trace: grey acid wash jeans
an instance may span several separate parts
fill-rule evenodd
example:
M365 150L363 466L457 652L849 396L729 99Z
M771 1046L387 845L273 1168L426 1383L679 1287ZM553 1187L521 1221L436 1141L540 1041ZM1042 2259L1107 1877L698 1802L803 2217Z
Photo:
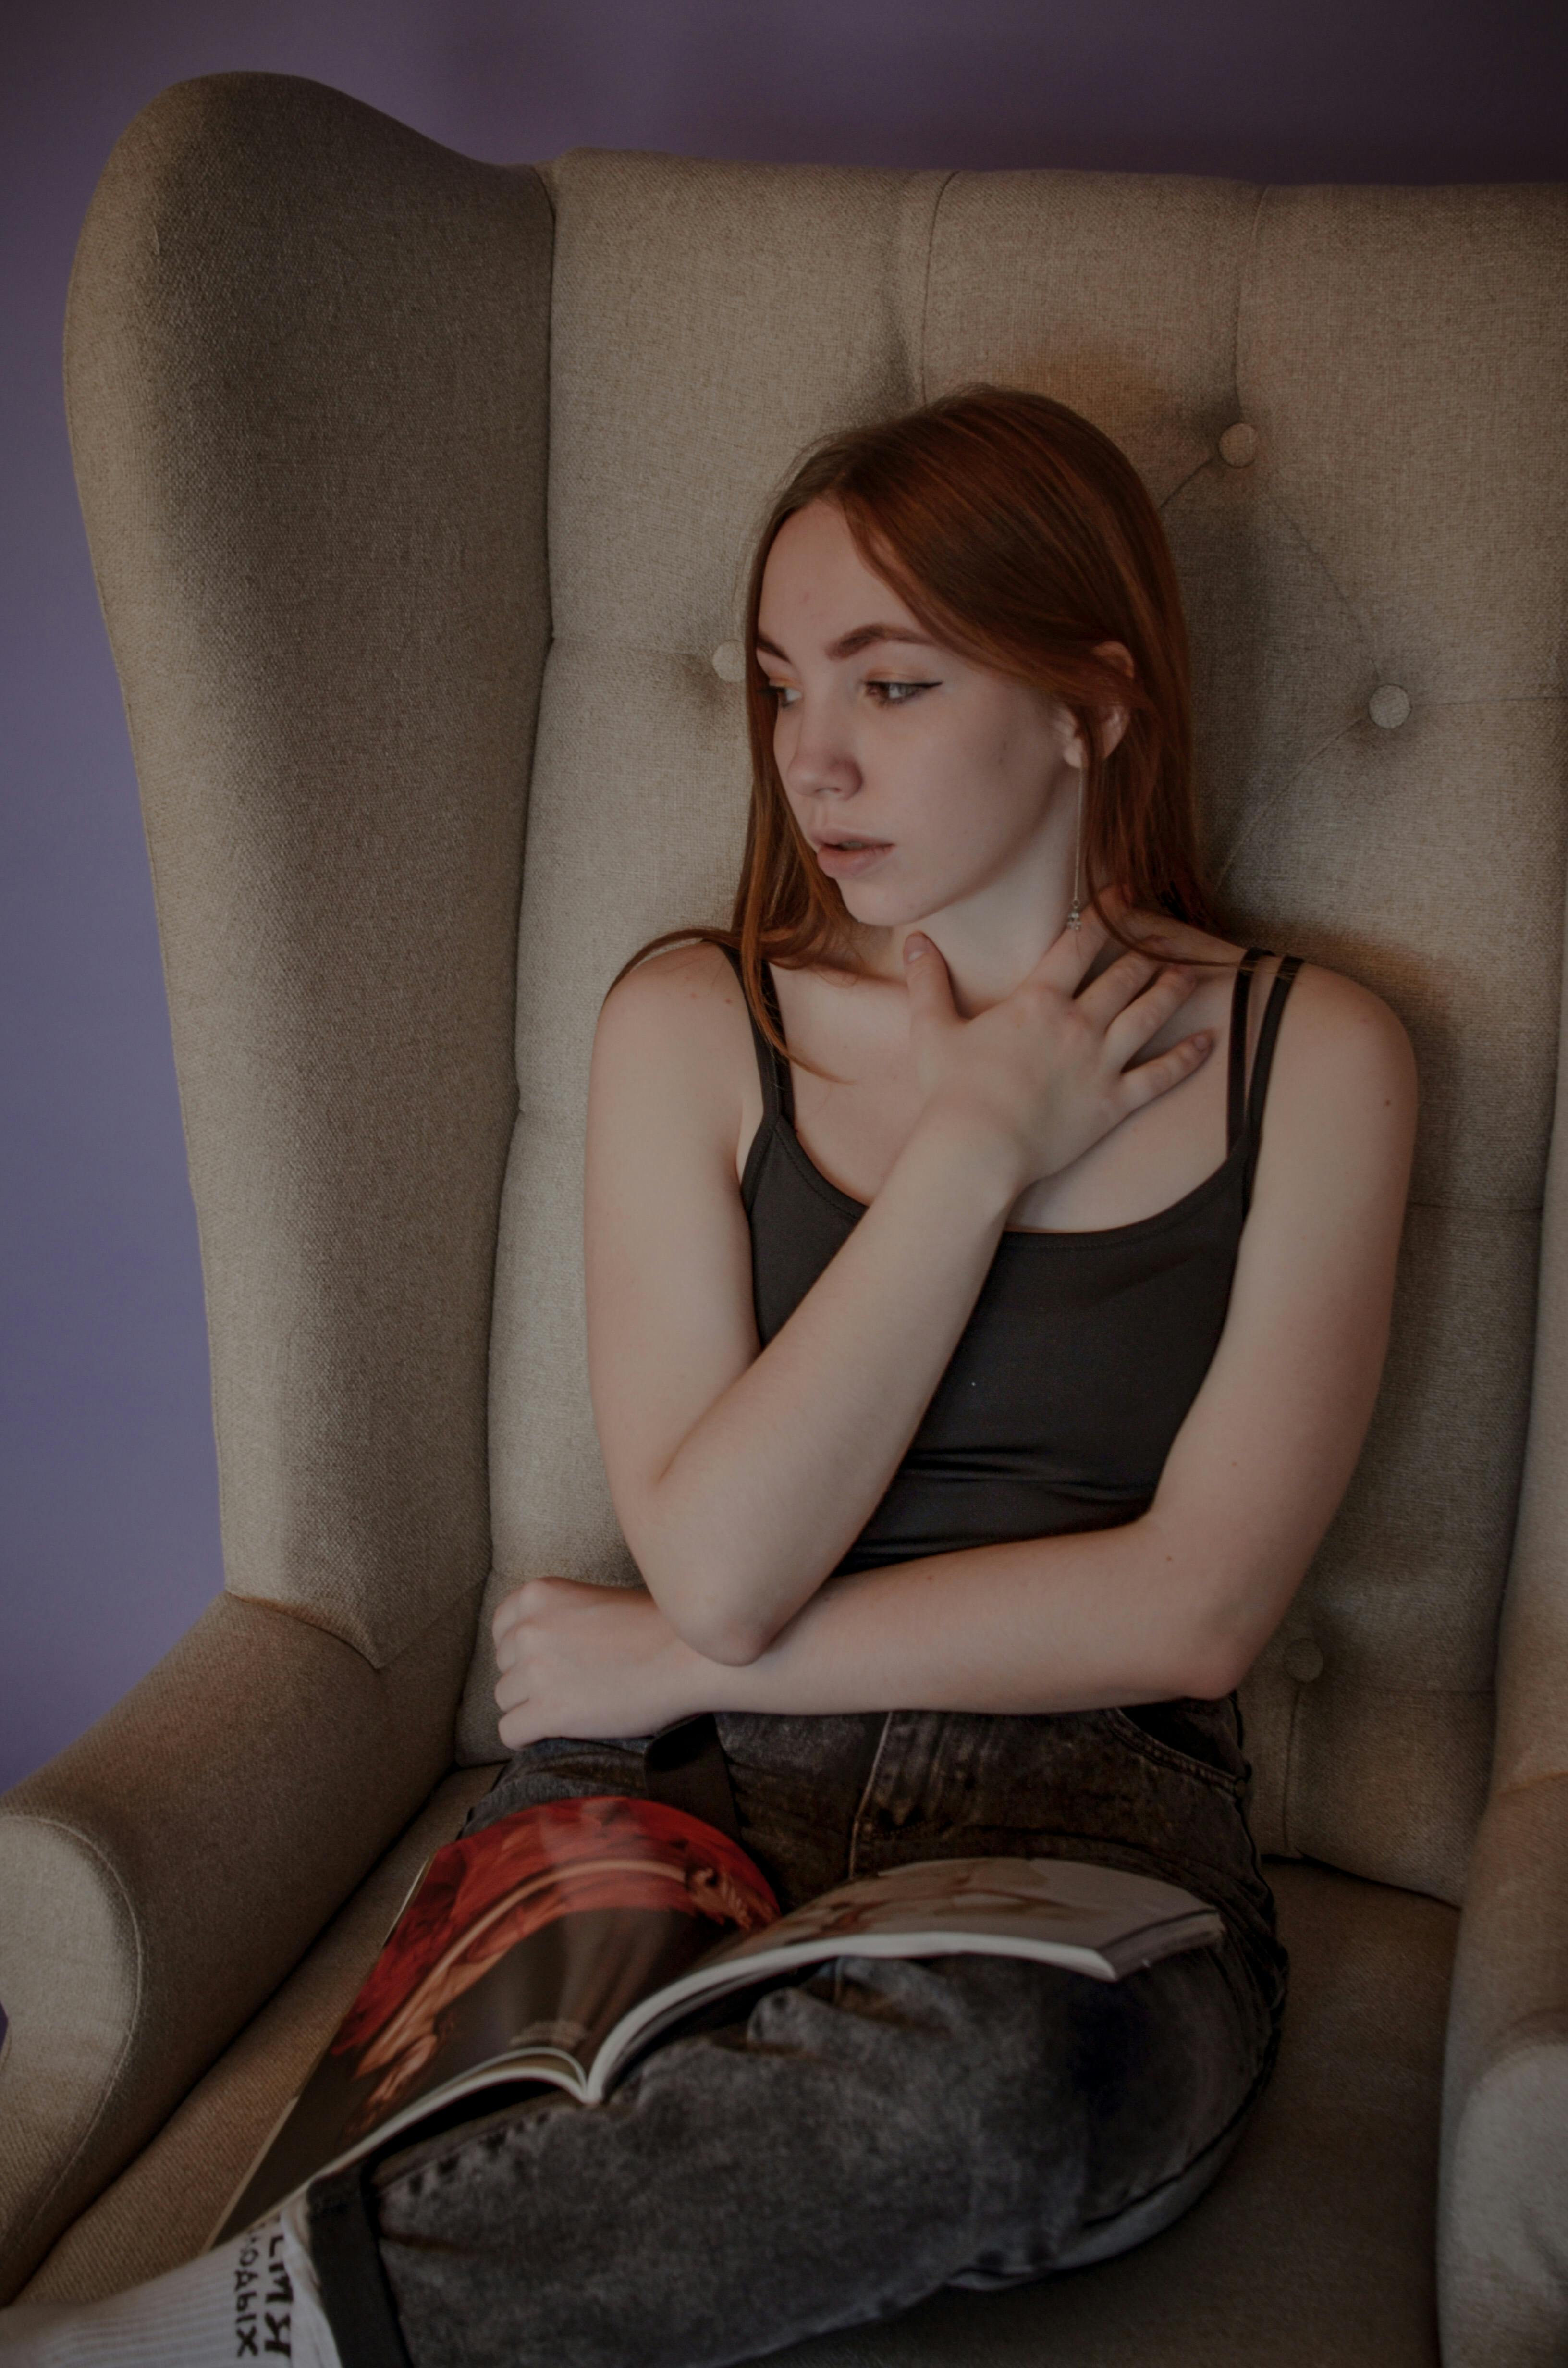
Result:
M1220 2171L1268 2076L1283 2006L1286 1965L1244 1814L1244 1770L1233 1702L1036 1717L920 1713L822 1718L722 1717L742 1838L789 1909L844 1878L927 1857L991 1853L1090 1859L1181 1882L1222 1911L1227 1937L1110 1984L1018 1961L960 1954L907 1963L844 1956L730 2008L731 2020L661 2044L596 2109L535 2091L312 2190L312 2245L346 2368L724 2368L814 2334L893 2314L942 2286L1006 2285L1121 2251L1175 2218ZM643 1791L642 1747L558 1741L519 1752L468 1820L470 1831L522 1806L562 1797Z

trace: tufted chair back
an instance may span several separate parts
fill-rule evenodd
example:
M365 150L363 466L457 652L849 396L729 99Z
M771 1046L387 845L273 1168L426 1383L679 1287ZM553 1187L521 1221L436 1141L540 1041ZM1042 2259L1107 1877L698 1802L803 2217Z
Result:
M1540 1206L1555 1069L1563 878L1562 710L1548 690L1561 628L1563 478L1544 466L1542 420L1562 441L1562 325L1530 293L1551 254L1522 231L1517 193L1257 189L1230 183L1071 174L944 175L742 167L582 153L549 171L555 222L549 482L551 613L525 848L517 989L518 1110L503 1195L492 1347L490 1467L495 1592L538 1572L631 1579L595 1443L583 1339L580 1177L587 1064L599 998L638 942L683 920L726 918L744 830L746 768L736 635L747 545L770 493L809 438L982 379L1028 386L1079 407L1129 450L1163 511L1193 626L1203 823L1235 932L1342 967L1387 996L1415 1037L1424 1111L1388 1380L1358 1474L1294 1611L1244 1689L1260 1843L1458 1901L1489 1774L1494 1637L1524 1452ZM460 1715L465 1755L494 1754L484 1632Z

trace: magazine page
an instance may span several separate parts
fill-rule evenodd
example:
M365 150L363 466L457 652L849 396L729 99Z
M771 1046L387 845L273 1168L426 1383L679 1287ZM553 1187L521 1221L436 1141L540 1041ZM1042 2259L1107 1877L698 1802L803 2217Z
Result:
M631 2057L701 2003L798 1967L844 1955L911 1957L968 1952L1027 1957L1109 1982L1176 1951L1221 1941L1223 1924L1215 1910L1178 1885L1121 1870L1064 1859L983 1857L919 1861L842 1884L777 1922L722 1944L682 1977L634 2004L603 2043L587 2088L589 2100L599 2100Z
M641 1798L574 1799L521 1810L437 1851L320 2063L267 2146L212 2241L236 2234L320 2172L346 2161L461 2093L503 2080L549 2080L582 2097L600 2044L637 2002L676 1980L718 1943L755 1934L778 1918L778 1902L757 1868L725 1835L680 1810Z

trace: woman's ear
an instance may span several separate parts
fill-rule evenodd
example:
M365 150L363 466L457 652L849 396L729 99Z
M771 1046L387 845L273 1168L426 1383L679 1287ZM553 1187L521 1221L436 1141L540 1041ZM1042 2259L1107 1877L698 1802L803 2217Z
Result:
M1129 709L1125 704L1112 703L1101 710L1102 756L1108 756L1119 743L1125 733L1129 720ZM1132 682L1136 672L1131 654L1124 644L1113 640L1096 645L1094 655Z
M1101 705L1099 715L1103 756L1108 756L1123 738L1129 720L1129 708L1112 700ZM1066 734L1062 751L1065 762L1078 770L1085 769L1087 759L1083 731L1068 709L1062 718ZM1129 650L1120 643L1112 641L1095 645L1092 655L1129 680L1135 681L1135 667Z

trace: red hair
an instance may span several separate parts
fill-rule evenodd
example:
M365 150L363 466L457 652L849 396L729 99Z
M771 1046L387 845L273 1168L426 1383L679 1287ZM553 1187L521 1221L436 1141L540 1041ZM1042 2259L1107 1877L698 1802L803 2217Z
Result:
M1114 884L1138 907L1207 927L1213 910L1199 862L1193 787L1188 654L1177 579L1158 515L1132 464L1107 435L1061 403L1024 391L976 386L902 416L824 439L799 464L762 528L751 570L745 620L745 689L752 762L751 812L731 927L672 929L638 950L617 978L663 945L697 939L739 949L745 998L767 1040L785 1051L762 999L762 962L803 968L824 959L854 968L850 915L797 826L773 756L775 702L756 654L757 620L766 561L786 518L817 500L836 504L862 556L935 639L993 671L1048 691L1072 713L1086 748L1084 847L1087 905ZM1128 719L1119 745L1104 751L1099 719L1119 707ZM1131 658L1132 677L1095 652L1105 643L1121 643Z

